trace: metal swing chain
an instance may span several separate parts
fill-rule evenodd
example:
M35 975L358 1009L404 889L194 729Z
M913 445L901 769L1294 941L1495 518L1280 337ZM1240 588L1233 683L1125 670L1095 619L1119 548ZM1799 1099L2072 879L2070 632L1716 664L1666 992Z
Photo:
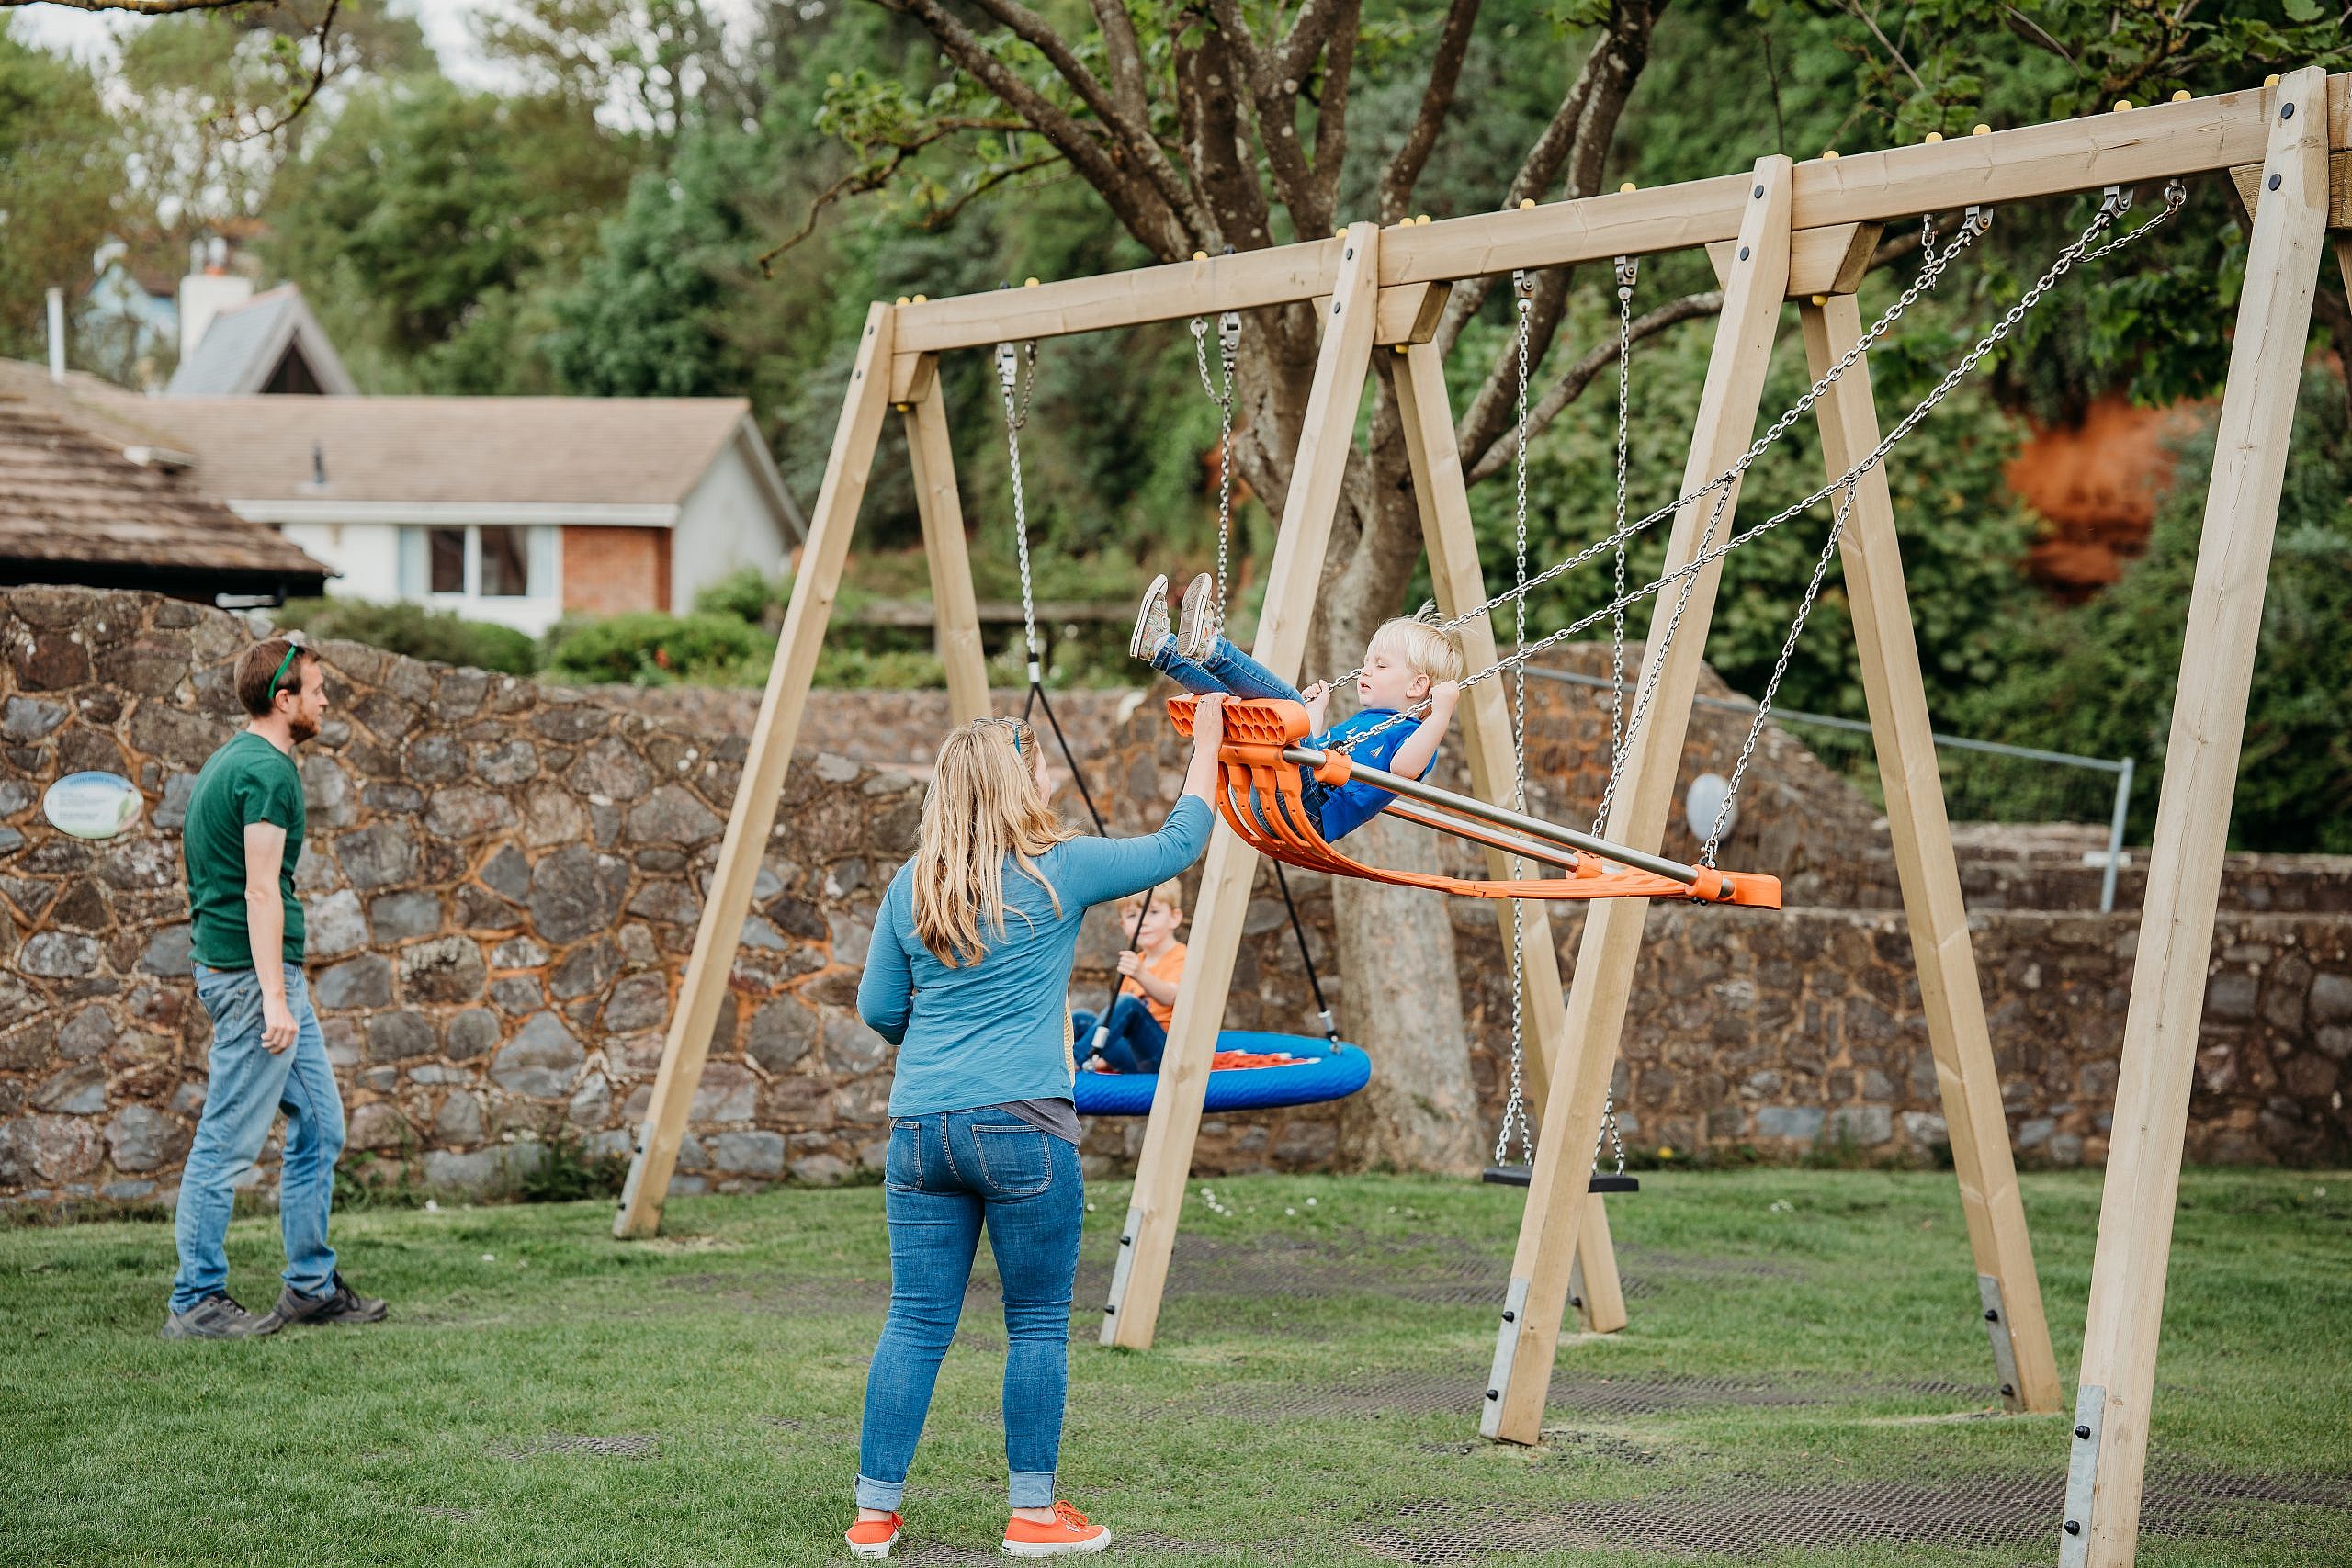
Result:
M1620 321L1613 531L1615 540L1613 596L1624 598L1627 571L1626 518L1628 486L1631 321L1630 305L1638 278L1636 259L1620 255L1615 260ZM1622 606L1611 615L1611 671L1610 694L1610 767L1590 831L1597 836L1600 833L1611 804L1625 739L1623 723L1624 713L1623 668L1625 616Z
M1220 411L1217 552L1212 624L1214 634L1223 636L1227 609L1233 468L1231 443L1235 400L1234 379L1241 326L1239 311L1225 311L1218 320L1218 336L1223 390L1211 378L1206 352L1207 319L1196 316L1189 324L1194 342L1197 370L1205 393Z
M1811 408L1861 355L1883 336L1917 299L1936 284L1962 249L1990 229L1990 214L1971 207L1970 216L1943 252L1929 252L1915 279L1839 361L1831 367L1724 472L1538 572L1526 581L1435 625L1449 632L1544 585L1679 512L1684 506L1713 493L1727 501L1731 486ZM1564 640L1570 630L1584 630L1598 618L1589 617L1537 642L1513 660L1533 656ZM1339 744L1344 751L1410 716L1402 713ZM1627 604L1666 587L1667 578L1618 598ZM1488 679L1511 660L1498 660L1497 664L1476 673L1463 682L1465 688ZM1833 483L1799 506L1800 511L1836 490ZM1363 672L1359 667L1333 683L1341 685ZM1613 602L1604 614L1623 606Z
M1011 483L1011 495L1015 526L1028 680L1033 688L1042 683L1042 649L1036 627L1020 440L1035 389L1036 341L1031 340L1020 345L1006 341L996 345L995 360L1005 419ZM1020 367L1025 355L1029 374L1025 389L1021 387Z
M1533 1132L1524 1093L1524 928L1521 900L1510 899L1510 1086L1494 1156L1496 1165L1507 1165L1515 1130L1519 1145L1532 1164ZM1528 549L1529 455L1528 448L1531 316L1533 281L1524 269L1514 272L1512 280L1516 320L1515 565L1517 581L1525 581ZM1525 676L1523 664L1515 668L1511 724L1514 810L1526 811ZM1525 599L1515 600L1515 647L1526 646ZM1515 881L1521 876L1523 861L1515 853L1509 860L1509 875Z

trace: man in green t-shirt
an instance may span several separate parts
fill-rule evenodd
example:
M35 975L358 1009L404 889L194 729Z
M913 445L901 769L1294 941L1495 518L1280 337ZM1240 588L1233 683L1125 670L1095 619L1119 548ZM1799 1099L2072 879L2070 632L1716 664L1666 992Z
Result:
M184 828L197 990L213 1023L206 1102L181 1179L175 1222L179 1265L163 1332L165 1338L239 1338L271 1333L290 1322L364 1323L382 1320L386 1303L359 1296L344 1282L326 1238L335 1164L345 1142L344 1108L304 979L304 914L293 890L305 829L303 792L292 749L316 735L327 705L322 666L313 653L288 638L273 637L248 648L236 663L232 683L251 722L208 761L197 778ZM279 1110L288 1117L278 1201L288 1265L275 1311L250 1314L228 1294L225 1242L235 1179L254 1162Z

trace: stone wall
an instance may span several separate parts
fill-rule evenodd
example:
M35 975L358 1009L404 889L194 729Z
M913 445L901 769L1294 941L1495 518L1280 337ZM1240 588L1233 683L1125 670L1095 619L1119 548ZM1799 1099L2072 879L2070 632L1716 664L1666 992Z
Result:
M311 981L347 1101L352 1144L437 1185L478 1189L510 1180L557 1135L618 1152L642 1112L745 744L719 706L629 711L585 694L331 644L329 725L300 754L311 822L299 885L310 918ZM227 671L253 633L241 618L151 596L15 588L0 604L0 1202L167 1200L202 1100L209 1025L193 995L177 831L195 769L235 728ZM1857 794L1786 738L1768 730L1724 862L1781 873L1800 907L1782 914L1659 908L1638 976L1623 1077L1631 1129L1645 1146L1747 1146L1781 1156L1843 1138L1871 1157L1931 1157L1941 1131L1900 915L1821 906L1870 896L1884 828ZM684 1190L838 1179L878 1160L891 1052L854 1017L854 990L881 883L912 843L921 791L905 773L804 749L770 840L680 1169ZM2189 1141L2193 1158L2340 1162L2352 1149L2340 1086L2352 1060L2352 921L2342 913L2343 864L2233 861L2233 908L2217 931ZM1976 915L1978 953L2016 1139L2029 1160L2089 1162L2102 1156L2137 917L1991 909ZM1078 694L1061 705L1118 831L1154 827L1181 781L1182 756L1154 702ZM1235 1028L1311 1028L1306 984L1270 876L1250 908L1226 1021ZM1589 813L1606 716L1582 689L1535 682L1530 704L1541 810ZM1203 1172L1346 1163L1344 1107L1211 1119L1199 1146ZM1505 968L1487 906L1430 899L1426 919L1453 922L1489 1123L1499 1111ZM941 694L827 694L808 735L921 756L945 719ZM123 773L145 793L147 818L104 844L66 839L40 819L40 789L81 768ZM1294 874L1312 949L1344 1022L1350 979L1333 974L1329 886L1320 876ZM1701 710L1685 764L1723 769L1746 729L1739 716ZM1089 1005L1107 987L1117 934L1106 911L1084 933L1077 993ZM1142 1123L1107 1121L1088 1130L1091 1169L1131 1164ZM1572 964L1580 918L1570 909L1559 934Z

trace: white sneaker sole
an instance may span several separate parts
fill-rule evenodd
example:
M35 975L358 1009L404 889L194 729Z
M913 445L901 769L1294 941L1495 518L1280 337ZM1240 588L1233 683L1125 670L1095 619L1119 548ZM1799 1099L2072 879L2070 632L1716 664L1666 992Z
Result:
M1035 1558L1097 1553L1106 1550L1112 1540L1112 1532L1105 1527L1093 1537L1080 1541L1041 1543L1015 1542L1006 1539L1002 1543L1004 1552L1010 1556Z
M1156 609L1164 615L1168 582L1166 575L1157 575L1143 596L1131 634L1129 652L1131 658L1147 659L1151 651L1150 644L1157 640L1148 627Z
M852 1542L845 1542L852 1556L860 1559L871 1560L887 1559L891 1553L899 1538L895 1533L888 1540L876 1544L863 1544Z

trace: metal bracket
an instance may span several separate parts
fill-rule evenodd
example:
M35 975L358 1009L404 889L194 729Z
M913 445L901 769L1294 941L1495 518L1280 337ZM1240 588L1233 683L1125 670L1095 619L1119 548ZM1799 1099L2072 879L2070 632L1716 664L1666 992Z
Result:
M2062 1527L2060 1568L2087 1568L2093 1530L2096 1486L2108 1394L2104 1386L2086 1384L2079 1389L2069 1463Z
M997 373L1001 388L1009 394L1016 386L1018 372L1018 354L1015 344L1009 340L996 344L994 358Z
M1220 314L1218 330L1221 358L1225 364L1229 365L1237 358L1241 333L1241 316L1238 310L1229 310Z
M1134 1243L1143 1223L1144 1216L1140 1204L1131 1204L1123 1225L1100 1337L1100 1343L1107 1347L1114 1345L1118 1314L1125 1302L1134 1254Z
M1637 283L1638 270L1638 259L1625 254L1614 257L1614 267L1617 287L1621 299L1629 299Z
M2004 1407L2013 1414L2023 1409L2016 1358L1998 1277L1981 1273L1977 1278L1983 1314L1989 1336Z
M1521 310L1528 309L1531 305L1534 284L1532 273L1526 269L1515 269L1512 274L1512 287L1514 295Z
M1983 204L1972 204L1965 209L1962 227L1963 232L1973 229L1980 234L1989 231L1992 225L1994 210L1993 206Z
M2112 219L2120 219L2129 212L2133 203L2133 193L2130 186L2122 185L2112 185L2103 188L2099 211Z
M1480 1435L1492 1439L1499 1437L1502 1400L1512 1369L1531 1283L1527 1278L1516 1277L1510 1281L1498 1333L1497 1349L1482 1404Z

